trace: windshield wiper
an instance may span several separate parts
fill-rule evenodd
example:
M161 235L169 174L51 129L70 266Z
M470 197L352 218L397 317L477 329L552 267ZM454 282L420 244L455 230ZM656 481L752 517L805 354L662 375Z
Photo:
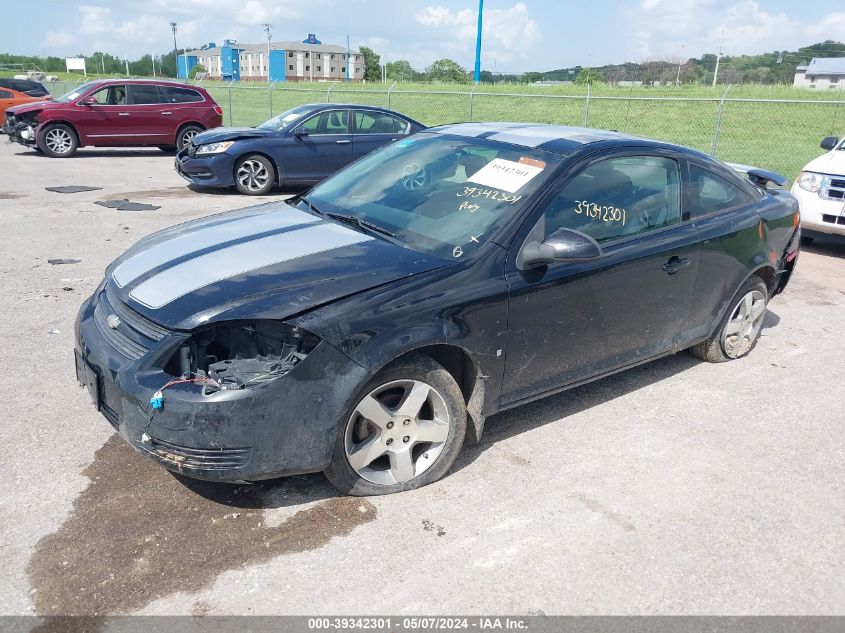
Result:
M298 195L295 203L304 202L308 206L311 211L316 213L320 215L325 215L325 213L323 212L311 202L310 198L303 195Z
M367 220L362 219L352 215L347 215L339 213L327 212L326 216L344 223L356 225L362 229L377 233L389 237L394 238L397 234ZM310 206L311 203L306 200Z

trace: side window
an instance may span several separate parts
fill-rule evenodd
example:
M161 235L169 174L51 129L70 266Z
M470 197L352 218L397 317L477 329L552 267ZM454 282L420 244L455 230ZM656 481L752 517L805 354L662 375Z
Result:
M129 105L143 105L158 104L162 102L156 85L133 84L129 86Z
M200 102L204 101L203 96L195 90L177 87L165 86L167 87L159 87L159 89L164 95L164 101L168 103L179 103Z
M126 86L122 85L113 85L101 89L90 95L101 105L126 105Z
M347 134L348 130L348 111L344 110L341 111L333 110L322 112L312 117L303 123L301 126L308 130L309 135Z
M11 94L13 93L4 90L0 90L0 99L11 99L13 95Z
M607 159L591 165L570 179L550 203L543 215L546 237L559 228L569 228L585 233L600 242L638 234L680 222L680 175L678 163L674 160L655 156L631 156Z
M696 217L753 203L755 199L751 195L727 180L697 165L689 164L690 182L689 200L691 217Z
M394 133L403 134L408 132L411 124L404 120L397 117L393 117L394 123Z
M359 134L385 134L404 133L407 129L409 123L388 114L371 111L355 111L355 131Z

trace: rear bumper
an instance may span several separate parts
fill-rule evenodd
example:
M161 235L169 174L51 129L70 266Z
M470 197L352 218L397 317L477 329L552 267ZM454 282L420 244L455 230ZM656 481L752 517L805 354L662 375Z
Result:
M194 478L218 481L249 481L323 470L329 463L340 420L360 386L368 377L366 370L326 342L322 342L290 372L279 379L246 389L225 391L204 395L198 385L177 385L165 391L163 408L154 410L149 405L150 397L173 377L158 369L186 337L182 334L170 333L135 361L124 356L104 334L94 315L97 295L81 305L75 328L78 379L84 386L89 382L95 405L108 421L133 448L170 470Z
M182 149L177 153L174 162L174 167L178 174L192 184L211 187L230 187L235 185L234 174L235 157L225 153L200 158L189 156L187 150Z

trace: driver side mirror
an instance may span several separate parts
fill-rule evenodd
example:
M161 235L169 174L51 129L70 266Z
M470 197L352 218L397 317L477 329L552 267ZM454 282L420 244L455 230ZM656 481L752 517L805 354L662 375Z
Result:
M298 137L307 136L309 133L307 129L303 126L298 126L293 129L291 133L294 136Z
M89 106L96 105L98 104L97 100L92 96L88 96L79 100L78 104L81 105Z
M838 137L828 136L823 139L820 144L820 148L827 150L831 150L835 148L838 142Z
M555 231L542 242L532 241L524 244L518 255L516 264L519 270L525 270L558 262L577 262L595 259L602 255L602 248L593 238L574 230L566 228L560 228Z

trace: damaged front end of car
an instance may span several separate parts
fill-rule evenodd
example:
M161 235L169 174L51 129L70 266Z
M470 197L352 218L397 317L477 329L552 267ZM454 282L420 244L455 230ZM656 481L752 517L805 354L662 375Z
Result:
M165 365L165 372L185 378L195 376L206 379L203 383L204 393L210 393L220 390L242 389L279 378L287 374L315 348L319 341L317 337L299 328L280 321L270 320L250 320L217 324L201 329L190 336L177 350Z
M195 478L219 481L247 481L320 470L328 463L338 414L367 374L365 369L323 339L282 319L248 319L211 322L187 332L167 329L152 322L120 300L113 289L101 289L81 308L77 325L77 377L88 388L96 407L130 445L170 470Z
M23 145L30 146L36 144L36 131L39 124L38 117L40 111L31 112L30 111L16 115L13 113L7 112L5 117L4 130L8 137L8 143L15 142Z

